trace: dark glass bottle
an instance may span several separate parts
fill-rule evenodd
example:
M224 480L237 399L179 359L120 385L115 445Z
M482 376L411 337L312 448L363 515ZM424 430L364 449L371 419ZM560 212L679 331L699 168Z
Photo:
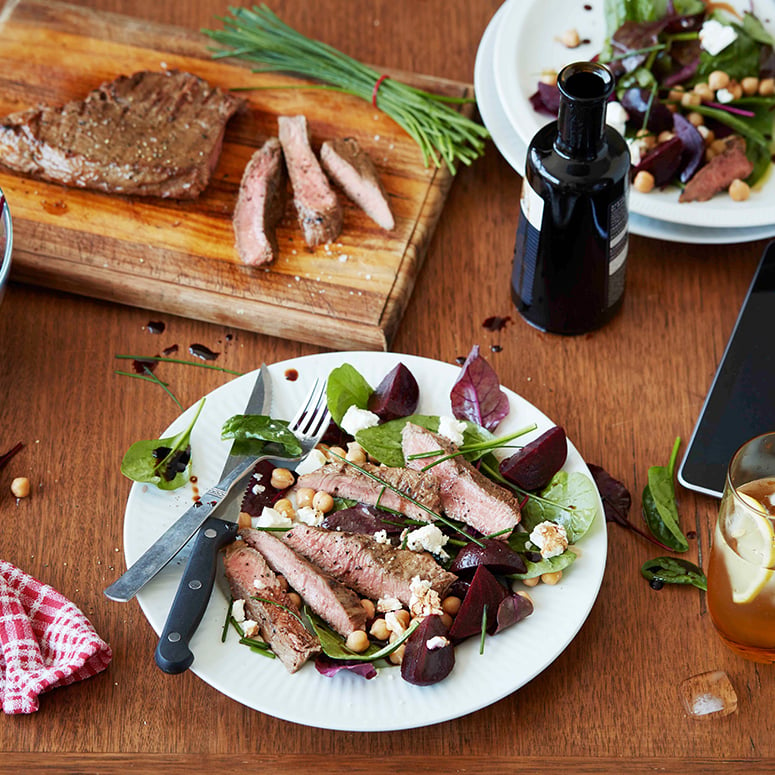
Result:
M628 245L629 150L620 133L605 124L606 103L614 87L614 77L604 65L581 61L567 66L557 76L561 97L558 119L539 130L528 147L512 273L512 297L522 317L539 329L560 334L580 334L602 326L612 318L622 304Z

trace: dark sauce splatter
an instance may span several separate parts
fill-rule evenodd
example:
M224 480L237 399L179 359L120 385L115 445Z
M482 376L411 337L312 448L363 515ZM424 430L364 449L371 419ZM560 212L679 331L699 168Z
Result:
M178 352L179 348L177 344L174 344L167 347L163 350L163 356L169 356L173 354Z
M230 333L227 333L224 338L227 342L231 342L234 338L234 335Z
M686 535L687 539L692 540L696 539L697 535L696 531L692 530L691 531L687 531Z
M134 359L132 363L134 371L139 374L144 374L148 371L153 372L158 364L158 361L149 359Z
M166 325L163 321L150 321L145 325L148 331L153 334L160 334L164 332Z
M501 332L513 319L509 316L504 317L498 316L491 316L483 320L482 327L491 332Z
M503 349L501 345L499 344L494 344L490 346L490 348L491 352L496 353L500 353Z
M590 11L594 8L593 7L592 5L587 3L588 4L584 4L584 10L589 11Z
M191 452L190 446L185 449L177 451L170 456L163 468L158 471L164 480L171 481L179 474L184 472L190 461ZM152 455L155 460L164 460L172 451L170 447L163 446L159 446L152 451Z
M290 368L285 371L284 375L286 380L292 382L296 381L299 376L298 370Z
M457 356L455 359L456 364L461 366L465 363L466 359L466 356Z
M188 349L190 354L203 360L210 361L216 360L220 353L215 352L204 345L196 343L190 345Z

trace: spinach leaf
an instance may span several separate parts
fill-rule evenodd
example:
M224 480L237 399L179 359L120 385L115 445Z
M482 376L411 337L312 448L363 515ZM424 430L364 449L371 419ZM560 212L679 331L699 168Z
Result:
M559 471L539 494L530 496L522 512L523 522L528 532L541 522L549 520L565 526L569 543L576 543L589 529L598 511L597 491L593 481L583 473Z
M235 451L239 454L261 454L266 448L266 444L275 444L280 446L284 454L291 457L301 455L302 448L298 439L293 432L288 429L288 422L261 415L235 415L225 421L221 430L221 438L225 440L230 439L235 441Z
M717 54L713 56L703 49L700 53L700 60L697 72L697 80L706 80L710 73L716 70L724 70L732 79L741 80L745 77L759 72L759 57L760 45L743 26L733 23L728 26L732 26L738 37ZM749 27L753 32L753 26L749 23ZM717 19L723 23L724 19Z
M204 405L204 399L201 400L189 426L176 436L157 439L136 441L126 452L121 463L121 473L135 482L151 483L163 490L174 490L184 485L187 480L185 473L190 463L190 435Z
M659 583L682 584L692 585L707 592L707 580L705 575L699 567L685 559L666 557L659 557L646 561L641 568L641 574L654 588L659 588Z
M643 515L652 534L662 543L674 550L680 552L687 551L689 547L688 542L680 528L674 485L674 471L681 440L679 436L675 441L668 466L651 466L648 471L648 483L644 489L642 499Z
M576 554L572 550L567 550L561 554L535 562L525 558L526 571L522 573L509 574L507 578L516 579L521 579L534 578L545 573L551 573L563 570L570 566L577 558Z
M331 371L328 378L326 390L328 408L335 423L339 426L342 419L349 408L354 405L361 409L367 409L370 396L373 392L372 388L361 374L351 364L345 363Z

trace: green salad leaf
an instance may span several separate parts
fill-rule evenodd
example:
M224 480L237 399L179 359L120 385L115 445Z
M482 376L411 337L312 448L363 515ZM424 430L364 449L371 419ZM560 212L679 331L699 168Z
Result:
M345 363L331 371L328 378L326 390L328 408L335 423L339 425L348 409L354 405L361 409L367 409L369 399L373 392L373 389L361 374L352 365Z
M235 415L225 421L221 430L221 438L225 440L232 439L235 443L233 449L237 454L258 455L267 450L267 445L272 444L278 445L285 456L294 457L302 454L302 448L298 439L293 432L289 430L287 421L274 419L264 415Z
M660 542L675 551L682 552L688 551L689 544L681 530L674 485L674 472L681 440L679 436L675 441L668 466L651 466L648 471L648 482L642 494L642 508L644 517L651 532Z
M559 555L548 558L544 558L537 562L525 558L526 571L522 573L509 574L508 578L517 579L526 579L538 577L546 573L551 573L563 570L567 568L577 559L577 555L569 549Z

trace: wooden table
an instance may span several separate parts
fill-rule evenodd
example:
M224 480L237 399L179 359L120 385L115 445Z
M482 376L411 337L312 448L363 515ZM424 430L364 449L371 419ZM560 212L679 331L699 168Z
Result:
M81 607L115 652L111 667L98 677L43 696L39 713L5 718L0 726L0 771L124 773L129 767L166 772L272 769L281 772L730 772L771 772L775 766L775 672L731 656L714 634L702 593L682 587L654 591L638 576L641 563L654 554L652 547L616 526L609 526L609 559L598 601L578 636L548 669L513 695L464 718L412 731L360 734L313 729L274 719L232 702L193 675L166 676L152 664L155 636L135 602L123 605L108 601L101 592L123 569L122 521L130 483L119 474L119 459L132 441L162 430L177 414L174 404L144 382L114 376L116 353L154 354L167 345L200 343L221 352L218 365L241 372L269 362L320 351L313 346L166 315L163 335L148 331L156 313L12 282L1 310L0 451L21 440L26 446L0 478L0 556L55 587ZM541 334L522 322L513 309L507 289L521 181L492 145L484 157L456 178L392 350L453 362L478 342L503 381L562 425L587 460L601 464L630 487L637 516L648 465L665 463L675 436L689 436L764 244L685 245L631 237L626 301L620 315L602 331L573 339ZM272 6L289 23L374 64L471 82L478 41L499 2L380 0L367 2L285 0ZM726 670L737 692L740 708L728 718L700 721L685 716L677 684L695 673ZM226 7L216 0L176 3L165 0L96 0L86 5L195 29L210 24ZM717 502L681 489L679 496L684 529L697 532L690 554L702 563ZM184 406L229 379L227 374L185 367L165 373ZM7 485L18 474L31 478L33 496L17 504ZM482 323L493 314L513 318L501 333L491 333Z

